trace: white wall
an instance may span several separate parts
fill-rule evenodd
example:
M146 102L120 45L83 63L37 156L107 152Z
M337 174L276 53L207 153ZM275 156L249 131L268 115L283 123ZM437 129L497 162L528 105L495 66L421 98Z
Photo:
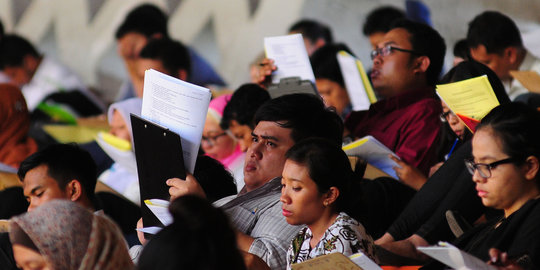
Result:
M379 0L197 0L158 0L150 1L128 0L0 0L0 16L7 30L21 34L39 46L40 50L59 59L81 75L88 84L104 91L106 97L112 97L125 73L123 66L116 54L113 34L129 9L143 2L154 2L170 14L170 35L191 45L210 61L229 83L231 88L235 88L248 79L248 64L262 49L263 36L284 34L292 23L301 18L317 19L331 26L336 40L344 42L369 66L369 44L361 34L361 25L369 11L382 4L404 7L403 1ZM540 29L540 0L495 1L491 0L423 0L431 8L433 24L445 38L450 52L455 41L465 35L468 23L476 14L488 9L499 10L513 18L524 33ZM531 36L538 38L540 32ZM536 44L533 50L540 50Z

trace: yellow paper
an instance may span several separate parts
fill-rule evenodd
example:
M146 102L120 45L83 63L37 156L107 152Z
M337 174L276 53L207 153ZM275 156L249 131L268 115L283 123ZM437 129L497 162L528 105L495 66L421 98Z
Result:
M105 131L105 129L101 128L84 127L80 126L66 125L44 125L43 129L59 143L68 143L72 142L79 143L87 143L93 141L94 139L100 131Z
M437 93L441 98L455 114L460 114L469 117L473 119L480 120L494 108L499 105L499 103L489 82L486 75L481 76L449 84L437 85L436 89Z

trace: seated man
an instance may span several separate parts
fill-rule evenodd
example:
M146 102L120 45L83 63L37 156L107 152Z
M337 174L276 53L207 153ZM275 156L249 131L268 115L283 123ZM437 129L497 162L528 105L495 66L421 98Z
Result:
M118 28L115 35L117 42L118 52L125 64L129 76L132 81L136 75L136 64L141 50L147 43L153 39L168 38L167 15L160 9L156 6L151 4L143 4L129 12L124 20ZM188 80L193 83L199 85L207 85L209 84L223 86L226 85L222 79L207 62L192 49L188 48L190 60L190 69L195 71ZM125 82L122 86L116 100L122 100L141 94L136 92L131 82Z
M225 130L229 130L237 140L242 151L246 152L252 141L252 132L255 127L253 120L254 115L259 107L270 99L269 92L255 84L244 84L235 91L230 100L225 107L220 124L221 128Z
M51 94L63 91L80 91L89 101L102 110L105 108L102 102L97 99L87 88L79 77L65 66L51 58L40 54L28 40L16 35L5 35L0 44L0 69L10 78L11 82L20 87L25 97L28 108L32 112L44 99Z
M520 32L516 25L512 19L501 13L494 11L486 11L477 16L469 23L469 27L467 35L467 42L470 49L470 54L473 59L484 64L493 70L499 77L505 86L508 95L512 101L522 101L537 107L540 106L540 95L531 93L518 81L512 78L510 74L510 70L533 70L540 74L540 60L527 51L523 44Z
M434 88L442 68L446 46L442 37L433 29L427 25L405 20L396 22L388 33L383 38L371 55L373 62L371 77L374 90L385 99L372 104L368 111L351 112L345 122L345 126L355 138L371 135L397 154L402 160L417 168L426 175L435 161L437 141L440 124L439 115L441 111L440 101L435 97Z
M244 175L245 185L239 195L230 196L216 202L230 217L233 225L238 230L237 237L238 246L241 250L256 255L262 259L273 269L283 269L286 265L286 252L291 240L296 234L299 228L288 224L282 214L280 199L281 193L281 175L285 161L285 154L290 147L301 140L312 137L320 137L329 139L341 146L341 136L343 128L341 120L335 113L327 110L320 99L312 95L295 94L280 97L269 101L259 108L254 118L255 128L252 133L252 139L253 143L249 146L244 167ZM170 179L166 182L171 187L169 191L173 198L190 193L205 196L201 188L192 176L188 176L185 182L179 179Z

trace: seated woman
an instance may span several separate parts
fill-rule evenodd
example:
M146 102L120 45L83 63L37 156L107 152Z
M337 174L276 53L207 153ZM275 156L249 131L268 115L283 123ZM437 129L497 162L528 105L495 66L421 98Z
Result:
M126 151L118 150L111 141L100 137L97 142L103 149L115 162L112 166L98 177L98 180L104 183L134 203L140 206L140 197L138 177L137 175L135 157L133 151ZM121 140L113 140L117 142L122 141L127 147L132 149L132 131L130 113L140 115L142 107L142 99L138 98L132 98L121 102L113 103L108 110L108 120L110 127L110 134ZM124 158L120 159L115 157L120 155L124 157L131 156L131 158Z
M502 210L504 214L478 226L466 232L454 242L456 246L485 261L490 260L489 249L493 247L501 251L506 252L508 257L513 259L525 269L540 269L540 229L538 225L540 221L540 141L540 112L521 103L510 103L495 108L486 116L478 126L472 141L472 158L464 161L476 186L477 194L485 206Z
M444 112L440 115L441 121L441 127L439 135L440 140L437 152L437 158L439 162L430 169L429 175L425 176L417 169L404 162L392 157L402 168L395 168L397 174L402 181L416 190L419 190L427 180L448 159L450 155L459 149L463 144L471 139L472 135L465 125L450 109L444 101L441 101L442 111ZM489 81L500 104L510 102L503 85L493 71L483 64L473 61L465 61L460 63L446 74L441 80L440 84L446 84L461 81L483 75L487 75Z
M145 246L138 261L138 270L157 269L167 270L180 269L245 269L244 262L236 243L236 237L227 217L222 210L214 207L206 200L195 196L187 195L175 199L168 208L175 221L155 235Z
M360 252L375 260L373 240L365 231L363 226L344 212L347 206L349 183L353 176L352 168L346 155L340 147L331 142L321 139L307 139L296 144L286 154L287 159L283 171L281 201L284 215L288 223L292 225L306 225L293 240L287 253L287 263L289 270L292 264L299 263L326 254L340 252L347 256Z
M9 236L13 247L14 256L18 266L25 270L30 269L53 269L57 270L68 269L134 269L121 232L114 222L103 216L94 214L76 203L64 200L56 200L47 203L21 216L11 219Z
M220 124L224 109L231 97L230 93L229 95L223 95L213 99L210 103L206 120L203 130L203 134L201 144L202 148L207 155L221 162L233 175L236 181L237 189L239 191L243 188L244 184L243 177L243 171L244 155L235 139L228 133L221 128Z
M12 172L15 171L23 160L38 149L36 142L31 138L27 136L30 128L30 118L25 99L20 90L16 86L9 84L0 84L0 164L10 166L3 169L0 167L0 171L4 171L10 167L14 168Z

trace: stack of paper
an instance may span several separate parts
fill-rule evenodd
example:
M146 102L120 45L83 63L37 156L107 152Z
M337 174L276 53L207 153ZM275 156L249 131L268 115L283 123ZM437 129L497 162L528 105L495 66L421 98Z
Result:
M355 254L348 257L340 253L333 253L324 255L296 264L290 265L293 270L360 270L379 270L383 269L362 253Z
M493 266L489 265L481 260L465 252L446 242L439 242L439 244L435 246L423 247L418 247L417 249L427 255L445 264L453 269L472 270L496 270L497 268Z
M337 55L337 59L340 67L348 94L354 111L368 110L370 105L376 102L377 100L371 84L368 78L362 63L357 59L345 51L340 51Z
M373 137L368 135L351 143L342 147L347 155L352 156L357 156L367 161L367 163L379 169L395 179L399 179L393 167L401 167L388 156L392 155L399 158L399 157L379 141Z
M274 64L277 66L277 70L272 74L272 83L279 83L282 78L299 77L303 80L308 80L315 84L315 79L301 33L283 36L269 37L264 38L264 45L266 57L274 60Z
M464 123L471 132L475 131L476 127L480 120L494 108L499 105L499 103L486 75L485 75L457 82L435 86L437 93L440 97L448 106Z

